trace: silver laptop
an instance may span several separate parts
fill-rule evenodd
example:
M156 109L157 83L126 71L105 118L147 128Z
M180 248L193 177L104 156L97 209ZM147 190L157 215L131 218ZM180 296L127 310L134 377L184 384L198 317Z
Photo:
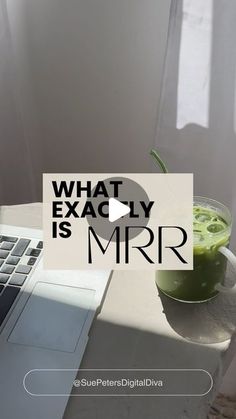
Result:
M101 306L111 273L110 271L47 271L43 269L43 250L42 231L15 227L11 226L0 225L0 402L2 419L43 419L61 419L63 415L75 377L83 356L88 339L88 334L95 315ZM60 397L54 395L52 379L40 378L40 370L62 370L60 384L55 385L56 392Z

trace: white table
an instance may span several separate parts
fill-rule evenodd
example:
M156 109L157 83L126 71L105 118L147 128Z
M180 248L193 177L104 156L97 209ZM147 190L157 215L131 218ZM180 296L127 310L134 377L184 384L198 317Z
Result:
M80 368L197 368L206 369L214 377L214 387L210 394L204 397L141 397L70 397L64 419L166 419L205 419L209 404L218 389L222 374L231 361L236 347L236 339L234 334L236 322L236 297L218 297L208 303L200 304L186 304L175 302L166 297L160 297L156 288L153 274L148 272L132 271L116 271L113 275L101 312L95 321L91 330L89 342ZM1 223L38 228L42 227L41 203L22 205L1 208Z

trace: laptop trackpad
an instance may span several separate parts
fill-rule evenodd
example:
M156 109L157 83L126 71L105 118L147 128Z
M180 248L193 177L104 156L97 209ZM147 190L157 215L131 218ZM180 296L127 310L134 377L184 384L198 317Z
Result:
M92 310L95 291L87 289L38 282L35 287L24 308L8 340L9 342L59 351L74 352L89 313Z

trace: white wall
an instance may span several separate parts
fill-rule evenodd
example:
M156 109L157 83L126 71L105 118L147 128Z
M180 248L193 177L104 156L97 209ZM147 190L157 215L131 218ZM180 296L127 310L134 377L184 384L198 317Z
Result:
M162 102L160 106L162 111L158 126L156 145L164 159L168 162L169 169L174 172L194 172L194 178L195 194L210 197L226 204L231 210L236 220L236 122L236 43L236 2L230 2L226 0L175 0L176 9L172 8L172 27L168 50L168 59L166 63ZM236 249L236 221L234 225L232 240L232 249Z
M69 172L118 171L150 171L153 166L147 153L154 142L157 111L167 34L170 0L11 0L7 0L7 5L17 82L17 96L20 109L25 138L30 149L33 178L37 200L40 196L41 171ZM4 200L9 202L22 201L21 189L17 195L9 190ZM32 200L32 194L29 190L27 199Z

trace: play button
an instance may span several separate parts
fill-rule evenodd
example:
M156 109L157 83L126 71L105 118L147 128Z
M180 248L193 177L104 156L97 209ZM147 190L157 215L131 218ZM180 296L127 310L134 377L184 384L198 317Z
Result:
M109 201L109 221L112 222L113 222L126 215L129 213L130 213L130 207L122 203L116 199L114 198L110 198Z
M102 217L100 216L95 217L89 214L86 218L89 225L93 228L97 235L106 240L116 241L116 235L113 234L115 228L119 227L120 231L120 241L125 241L125 227L128 226L132 227L130 234L131 239L137 236L148 223L149 219L145 214L143 207L149 206L149 198L146 192L140 184L129 178L125 177L111 177L103 180L108 195L105 199L103 194L99 195L95 198L86 199L91 202L97 215L99 212L99 208L102 204L103 212L107 215ZM116 182L120 183L118 195L114 197L114 183ZM94 188L91 194L93 197Z

